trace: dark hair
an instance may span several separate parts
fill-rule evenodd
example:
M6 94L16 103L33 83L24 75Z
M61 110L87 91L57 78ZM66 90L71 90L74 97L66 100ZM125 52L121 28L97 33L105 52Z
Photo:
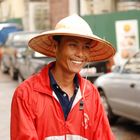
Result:
M53 39L59 43L60 43L61 37L63 36L59 35L55 35L54 37L53 35Z

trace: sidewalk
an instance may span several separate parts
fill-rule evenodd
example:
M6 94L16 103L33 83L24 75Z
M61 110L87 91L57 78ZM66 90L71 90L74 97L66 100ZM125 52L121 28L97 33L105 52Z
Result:
M17 85L17 83L16 82L11 80L9 76L10 75L2 74L0 70L0 140L10 140L10 110L11 102L13 94L14 91Z

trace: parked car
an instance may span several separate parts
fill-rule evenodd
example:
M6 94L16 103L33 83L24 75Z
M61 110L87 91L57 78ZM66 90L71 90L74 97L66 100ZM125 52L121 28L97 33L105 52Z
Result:
M110 123L114 123L117 120L118 116L127 117L125 118L131 119L135 121L140 121L140 52L138 52L123 65L121 66L115 66L113 67L113 71L110 73L103 75L96 79L95 84L94 82L95 85L98 89L100 93L102 101L104 105L107 115L109 119Z
M27 48L28 44L27 45L28 41L28 40L37 35L41 32L37 31L36 32L22 31L18 32L20 31L17 32L9 33L8 38L3 49L3 53L1 62L1 66L2 72L9 73L12 78L13 79L17 79L17 59L20 59L21 57L21 52L25 50Z
M38 72L39 72L40 69L47 64L56 59L52 58L51 58L39 53L34 51L29 48L26 49L26 50L21 53L22 57L20 60L19 58L17 63L18 69L18 81L19 83L26 79L30 76Z
M106 61L98 62L91 62L86 65L80 72L81 76L85 77L85 78L94 83L95 80L100 76L106 73L107 73L111 72L111 68L114 63L112 58Z
M4 45L6 40L7 40L8 34L12 32L22 31L23 30L20 24L14 23L0 23L0 46Z
M3 53L3 49L5 42L7 39L9 33L18 31L22 31L22 29L21 25L20 25L16 23L0 23L0 62L1 64L1 60Z

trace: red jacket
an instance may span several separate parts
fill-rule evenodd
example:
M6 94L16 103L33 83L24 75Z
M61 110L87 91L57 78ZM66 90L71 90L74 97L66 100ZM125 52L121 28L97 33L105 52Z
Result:
M73 105L69 114L68 115L67 120L65 120L62 108L57 98L52 90L50 86L50 82L48 74L49 65L41 70L40 72L22 83L16 90L13 97L11 111L11 140L113 140L115 139L110 128L109 124L102 105L99 94L97 90L92 83L82 78L80 75L78 76L79 80L80 87L74 101ZM82 94L83 90L85 85L85 91L83 97Z

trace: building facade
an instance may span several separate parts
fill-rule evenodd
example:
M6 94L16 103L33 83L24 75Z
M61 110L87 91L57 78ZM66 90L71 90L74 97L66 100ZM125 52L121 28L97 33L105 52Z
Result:
M136 9L136 10L140 10L140 0L0 0L0 22L3 22L8 20L11 19L21 18L23 25L24 29L27 30L41 30L54 28L55 24L62 18L71 14L76 13L82 16L89 15L96 15L100 14L109 13L117 11L124 11Z

